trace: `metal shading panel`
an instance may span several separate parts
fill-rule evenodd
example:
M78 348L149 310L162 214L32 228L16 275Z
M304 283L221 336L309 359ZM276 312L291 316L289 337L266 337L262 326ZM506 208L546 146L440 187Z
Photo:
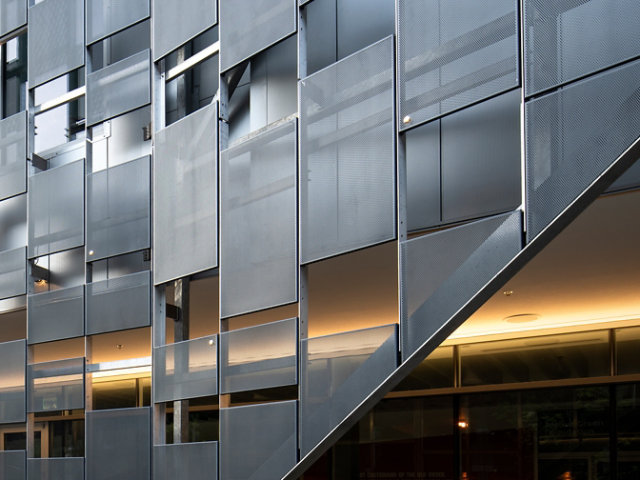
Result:
M195 443L174 444L154 446L153 461L154 465L153 479L158 480L172 480L180 478L192 480L217 480L218 460L218 442L199 442Z
M150 50L145 50L87 75L87 125L92 125L145 105L151 102L150 82L151 72Z
M0 121L0 200L25 192L27 185L27 168L26 157L27 135L27 112L23 111Z
M28 395L28 412L39 412L81 409L85 407L84 378L84 358L76 358L35 364L27 365Z
M319 442L337 426L397 367L398 351L398 333L397 324L301 340L301 399L300 406L301 456L307 455Z
M25 466L26 468L26 452L23 450L15 450L11 451L0 451L0 477L4 480L25 480L26 476Z
M33 88L54 78L84 65L85 43L84 26L85 22L84 9L84 0L45 0L29 8L28 51L28 69L29 87Z
M402 349L403 360L408 357L426 342L439 330L447 324L451 317L508 263L521 250L521 215L518 211L473 222L457 227L412 239L401 243L401 309Z
M42 172L29 178L28 203L28 258L45 255L84 245L84 159Z
M66 458L29 458L27 461L27 480L84 480L84 458L64 457Z
M383 242L395 238L395 148L393 70L393 37L388 37L300 81L300 136L301 166L300 179L301 237L302 261L306 263Z
M90 44L100 39L110 35L131 25L149 16L149 0L86 0L86 30L87 44Z
M526 121L527 173L527 239L532 240L580 194L640 136L640 60L632 63L576 83L553 93L528 102L525 107Z
M295 465L297 458L296 400L220 409L220 477L227 480L263 480L280 478Z
M296 33L297 0L253 0L249 2L242 0L222 0L220 7L220 53L221 71L225 71L291 34Z
M32 344L75 337L84 335L84 287L83 285L36 294L27 295L28 308L27 337L28 344Z
M399 120L409 117L406 122L400 123L402 129L415 125L509 89L518 85L518 29L517 0L494 0L490 2L478 2L474 0L463 0L453 8L444 0L403 0L399 2L398 17Z
M86 475L88 479L95 480L149 480L151 473L151 413L150 408L127 408L123 409L86 411Z
M111 256L143 249L150 247L150 157L145 157L87 175L87 249L87 260L92 261Z
M25 372L26 354L26 344L25 340L11 341L13 342L0 343L0 423L7 423L24 422L26 414L25 408L26 404L26 396L25 392L26 378Z
M564 1L529 0L524 2L525 48L525 84L527 96L533 94L640 55L640 31L637 26L640 17L640 3L635 0L589 0L577 2Z
M0 252L0 298L5 298L26 294L26 248L22 247L16 249Z
M154 282L158 284L217 266L217 182L217 106L213 103L156 133L154 159L154 254L153 258Z
M297 256L296 161L296 125L294 120L263 133L221 153L221 247L220 270L221 294L221 315L225 317L245 313L296 301Z
M27 0L3 0L0 4L0 36L3 36L12 31L26 24L27 22Z

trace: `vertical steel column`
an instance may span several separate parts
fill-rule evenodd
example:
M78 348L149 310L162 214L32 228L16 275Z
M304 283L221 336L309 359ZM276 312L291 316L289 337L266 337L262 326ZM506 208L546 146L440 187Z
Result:
M184 278L174 281L174 301L177 308L177 317L174 323L174 339L175 343L189 339L189 302L190 286L188 278ZM188 442L189 430L189 400L177 400L173 402L173 439L174 443L184 443ZM178 372L188 370L189 356L188 349L175 350L175 371Z

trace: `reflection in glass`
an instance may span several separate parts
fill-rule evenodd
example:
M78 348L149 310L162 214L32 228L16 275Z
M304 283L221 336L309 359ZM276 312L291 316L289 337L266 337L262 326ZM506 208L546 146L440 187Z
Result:
M34 121L35 125L34 130L35 137L34 144L34 152L39 153L64 144L80 138L84 138L85 134L85 116L84 97L78 99L55 108L35 116Z
M6 118L14 114L26 109L27 55L27 34L25 33L20 36L13 38L1 46L2 66L2 118Z

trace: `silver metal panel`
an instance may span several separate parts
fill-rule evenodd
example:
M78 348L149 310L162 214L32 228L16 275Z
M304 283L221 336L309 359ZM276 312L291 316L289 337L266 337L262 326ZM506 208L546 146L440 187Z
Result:
M22 450L14 450L12 451L0 451L0 477L4 480L26 480L26 451Z
M62 458L29 458L27 461L27 480L84 480L84 458L64 457Z
M223 72L291 34L296 33L296 23L297 9L296 0L253 0L249 2L241 0L222 0L220 7L220 53L221 71Z
M86 432L86 478L93 480L149 480L151 473L151 413L150 408L127 408L123 409L90 411L85 412Z
M92 261L107 257L144 249L150 247L150 157L145 157L87 175L87 189L86 248L87 260Z
M399 115L401 129L412 126L514 87L518 86L518 21L516 0L494 0L490 2L479 2L475 0L463 0L452 9L446 0L405 0L399 2L398 61L400 106ZM401 123L406 116L410 121Z
M150 272L144 271L96 282L86 284L86 334L90 335L98 333L142 327L150 325L151 283Z
M297 442L296 401L288 401L220 409L220 478L230 480L267 480L280 478L295 465Z
M23 111L0 121L0 200L21 193L26 192L27 182L26 177L27 168L26 157L27 135L27 112Z
M154 157L154 254L153 259L154 283L158 284L217 266L217 205L218 201L217 150L217 106L213 104L199 110L156 133Z
M29 8L28 51L28 81L30 89L58 76L84 65L85 52L84 31L85 18L84 13L84 0L44 0Z
M154 467L153 476L154 480L172 480L180 478L192 480L212 480L217 479L218 461L218 442L201 442L197 443L176 444L153 446L153 461Z
M481 220L406 241L401 244L401 308L402 354L404 360L408 357L437 331L520 251L522 231L521 215L518 211Z
M182 0L178 2L173 0L152 0L153 6L153 57L155 61L182 45L200 33L216 24L217 20L217 0ZM247 8L244 4L242 8Z
M38 412L80 409L85 407L84 378L84 357L27 365L28 392L28 412Z
M203 337L154 348L153 371L153 382L154 402L157 403L192 398L216 395L218 391L217 386L217 335Z
M28 307L27 338L28 343L32 344L81 336L84 335L84 286L76 286L27 296Z
M24 339L0 344L0 423L7 423L24 422L26 413L25 409L26 405L25 384L26 343Z
M151 63L149 50L145 50L87 75L87 124L92 125L150 103L151 99L150 88L150 75Z
M262 325L221 333L221 363L220 367L221 381L221 393L256 390L266 388L290 385L295 385L297 381L297 349L298 339L297 318L293 318Z
M527 237L530 241L542 230L620 155L636 140L640 131L640 88L637 80L640 76L640 60L571 85L551 94L527 102L525 109L526 119L527 183Z
M373 328L301 340L301 380L300 422L301 456L305 455L334 428L340 424L352 410L374 390L397 367L398 351L398 329L396 324Z
M88 45L100 39L110 35L149 16L149 0L86 0L86 6L87 10L86 19L86 39Z
M27 195L23 194L0 201L0 252L26 246L27 240Z
M28 203L28 254L29 258L40 256L84 245L84 160L74 162L42 172L29 178Z
M220 264L221 316L226 317L293 302L297 299L297 257L296 240L297 236L296 179L296 125L295 120L264 132L221 153L221 251Z
M395 238L395 149L393 70L393 38L389 37L300 81L301 170L300 175L301 240L302 262L308 262L372 245Z
M0 252L0 298L5 298L26 294L26 248L23 247L3 252Z
M3 36L12 31L26 24L27 22L27 0L3 0L0 4L0 36Z
M527 96L640 55L640 33L637 20L640 16L640 3L635 0L588 0L576 2L566 1L531 0L524 2L525 8L525 84Z

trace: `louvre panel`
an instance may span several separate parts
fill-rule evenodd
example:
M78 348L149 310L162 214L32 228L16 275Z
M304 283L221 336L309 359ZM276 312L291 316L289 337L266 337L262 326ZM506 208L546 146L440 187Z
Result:
M156 133L154 159L154 283L158 284L217 266L217 148L217 105L213 103Z
M220 409L220 478L230 480L256 480L281 478L296 464L296 413L296 401L288 401Z
M172 480L180 478L191 480L216 480L218 468L218 442L202 442L198 443L189 443L154 446L154 480Z
M588 0L577 2L566 1L526 0L525 4L525 83L527 96L533 94L640 55L640 31L636 20L640 17L640 3L635 0Z
M86 335L119 330L141 327L150 325L151 284L150 279L150 272L145 271L97 282L86 284Z
M27 237L27 198L26 194L22 194L0 201L0 252L26 246Z
M94 173L87 176L87 261L93 261L106 257L148 248L150 243L150 157L145 157Z
M151 460L151 421L150 408L127 408L125 409L89 411L85 412L86 431L86 478L92 480L150 480Z
M13 342L0 343L0 423L7 423L24 422L26 413L25 378L26 348L26 344L25 340L11 341Z
M301 357L300 448L302 457L312 450L330 431L337 426L397 367L398 349L398 332L396 324L302 340L301 345Z
M84 480L84 458L64 457L66 458L29 458L27 461L28 480Z
M36 364L27 365L28 385L28 412L38 412L80 409L85 407L84 376L84 357Z
M393 107L394 103L393 80L393 38L389 37L339 62L300 81L301 157L301 239L302 259L305 263L393 239L395 235L395 163Z
M45 0L29 8L28 51L28 67L29 87L33 88L54 78L84 65L84 0Z
M150 87L151 63L149 50L145 50L87 75L87 122L89 126L150 103L151 99Z
M26 157L27 133L26 129L27 123L27 112L23 111L0 121L0 200L21 193L26 192L26 174L27 170Z
M640 61L632 63L593 77L527 103L525 108L526 118L527 178L527 237L530 241L559 214L635 141L640 131L640 90L637 80L640 76Z
M86 6L87 10L86 19L86 28L87 44L90 44L100 39L110 35L149 16L149 0L86 0Z
M220 367L221 377L221 393L255 390L288 385L295 385L297 381L297 345L298 341L297 324L297 318L293 318L262 325L221 333L221 363Z
M517 0L496 0L489 2L478 2L474 0L463 0L454 9L444 0L406 0L399 2L398 60L400 104L399 119L410 118L409 123L400 123L402 129L412 126L514 87L518 85L518 32Z
M402 351L403 359L407 358L448 322L453 315L508 263L520 251L522 226L519 211L473 222L457 227L412 239L401 244L401 307Z
M217 335L209 336L162 346L154 349L153 370L153 379L154 403L215 395L218 393L217 384Z
M23 247L3 252L0 252L0 298L5 298L26 294L26 248Z
M225 317L267 308L296 301L297 296L296 287L297 269L296 146L296 123L292 121L264 133L223 152L221 156L221 252L220 271L221 293L221 315Z
M40 256L84 245L84 159L45 171L29 178L28 205L28 254L29 258Z
M239 63L291 34L296 32L296 17L297 13L296 0L253 0L249 2L241 0L222 0L220 7L220 53L221 71L225 71Z
M23 450L14 450L12 451L0 451L0 477L4 480L26 480L26 452Z
M0 4L0 36L3 36L12 31L26 24L27 20L27 0L3 0Z
M182 0L178 2L171 0L152 0L153 6L153 40L153 55L154 61L159 59L205 30L216 24L217 20L217 0Z
M75 337L84 335L84 287L81 285L74 287L61 289L27 296L28 330L28 343L32 344Z

